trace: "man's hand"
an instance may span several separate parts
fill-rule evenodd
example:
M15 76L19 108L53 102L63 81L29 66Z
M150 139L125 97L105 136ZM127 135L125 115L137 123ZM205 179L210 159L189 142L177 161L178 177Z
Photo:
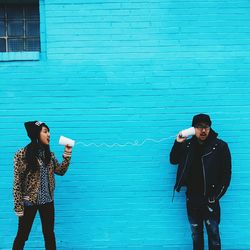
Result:
M184 142L187 138L188 137L182 137L180 136L180 132L177 134L176 141L180 143Z

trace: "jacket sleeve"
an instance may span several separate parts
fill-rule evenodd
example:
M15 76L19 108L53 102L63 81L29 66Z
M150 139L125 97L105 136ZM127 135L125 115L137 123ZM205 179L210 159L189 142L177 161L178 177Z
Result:
M170 153L170 163L173 164L179 164L181 158L182 150L182 145L184 142L183 143L177 142L176 139Z
M16 213L18 216L22 216L24 212L23 197L23 192L22 188L23 178L25 168L25 164L23 161L23 156L21 152L22 151L20 151L16 153L14 157L14 182L13 186L14 204L14 209Z
M59 163L54 154L53 152L52 154L52 158L54 165L54 172L55 174L63 176L67 171L69 166L71 157L69 156L67 156L63 155L63 160L61 164Z
M227 144L225 144L222 149L222 167L221 178L221 182L216 191L215 195L215 199L218 200L224 195L228 188L231 180L231 167L232 169L231 162L231 156L229 148Z

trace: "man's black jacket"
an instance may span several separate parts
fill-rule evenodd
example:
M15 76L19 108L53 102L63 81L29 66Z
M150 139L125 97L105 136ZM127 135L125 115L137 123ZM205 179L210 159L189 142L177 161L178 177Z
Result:
M218 200L223 196L227 189L230 183L231 177L231 157L229 149L227 143L217 138L218 134L211 129L208 137L205 143L205 148L204 152L201 157L203 174L204 182L204 196L208 197L209 199ZM194 146L195 140L197 140L196 136L193 136L192 138L180 143L176 141L175 142L170 153L170 162L173 164L178 164L178 168L177 172L176 181L174 189L179 192L182 186L186 186L188 179L189 172L191 164L192 164L191 159L194 152Z

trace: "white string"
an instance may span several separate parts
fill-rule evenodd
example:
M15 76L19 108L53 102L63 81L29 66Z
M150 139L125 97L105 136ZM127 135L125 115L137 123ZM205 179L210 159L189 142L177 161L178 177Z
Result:
M133 142L127 142L123 144L117 143L110 144L106 143L101 143L99 144L95 143L91 143L77 142L76 145L81 145L85 147L90 147L92 146L100 148L101 147L109 147L107 148L119 147L134 146L139 147L145 144L145 143L150 141L156 143L160 143L169 139L176 137L177 136L171 136L169 137L163 138L156 140L158 139L148 138L145 139L141 142L140 142L137 140L136 140Z

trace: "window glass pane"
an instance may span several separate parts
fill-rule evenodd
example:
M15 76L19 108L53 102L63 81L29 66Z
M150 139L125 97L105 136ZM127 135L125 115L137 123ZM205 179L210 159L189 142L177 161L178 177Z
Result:
M0 52L6 52L29 51L40 51L40 23L39 0L23 0L25 1L18 0L14 0L10 2L7 0L4 3L0 0Z
M7 17L9 19L22 19L23 17L23 7L19 5L9 5L6 7Z
M5 22L4 21L0 21L0 36L5 36Z
M8 39L8 51L11 52L24 51L24 40L22 39Z
M26 21L26 36L39 36L40 32L39 25L39 21Z
M0 19L4 19L5 15L4 14L4 7L2 6L0 6Z
M0 37L0 52L5 52L6 50L6 46L5 39L1 39Z
M8 36L23 36L24 34L24 32L23 21L8 21Z
M40 51L40 40L38 39L26 39L25 50L28 51Z
M38 21L39 17L39 10L38 6L28 6L26 7L25 8L25 18L28 19L37 19Z

